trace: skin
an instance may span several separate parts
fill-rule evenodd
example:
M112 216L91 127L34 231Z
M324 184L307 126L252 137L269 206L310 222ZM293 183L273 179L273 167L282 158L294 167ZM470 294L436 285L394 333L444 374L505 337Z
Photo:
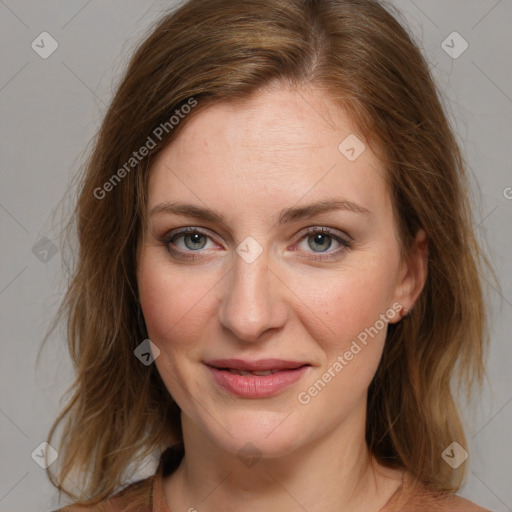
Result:
M426 241L421 231L409 259L402 261L392 205L383 177L384 169L368 146L355 161L349 161L337 148L347 135L357 133L348 115L334 110L325 94L309 87L295 90L277 86L263 89L244 104L216 103L189 120L175 141L162 151L151 169L148 192L149 210L165 201L180 201L216 210L225 217L225 224L161 212L151 216L139 244L137 277L141 302L150 340L162 351L155 362L166 386L181 408L186 456L177 470L164 480L164 493L170 510L231 511L305 510L327 512L336 510L379 511L399 487L402 471L382 467L369 455L364 438L367 390L379 362L385 341L386 327L382 328L307 405L296 398L318 380L359 335L395 304L409 311L423 287L426 274ZM228 357L247 359L276 358L308 362L312 365L299 381L273 397L250 399L233 396L217 386L203 360ZM345 199L368 209L371 214L337 210L279 225L280 210L331 199ZM204 229L208 236L175 238L173 248L196 256L195 260L174 257L160 239L173 230L190 226ZM250 264L235 250L250 235L264 251ZM306 228L330 227L334 236L351 237L351 248L345 248L333 237L318 241ZM244 465L236 455L250 441L262 457L252 468ZM401 321L398 313L389 322Z

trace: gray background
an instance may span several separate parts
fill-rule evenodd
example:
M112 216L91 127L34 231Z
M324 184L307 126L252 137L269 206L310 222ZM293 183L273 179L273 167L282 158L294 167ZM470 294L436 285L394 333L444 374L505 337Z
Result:
M61 332L56 331L36 368L36 358L40 343L65 289L67 260L60 251L59 230L71 207L67 202L61 202L78 171L128 57L149 26L173 2L141 0L70 0L66 1L0 0L0 44L2 59L0 74L0 136L1 158L0 219L2 234L0 281L0 311L2 324L0 384L0 512L50 510L58 505L55 491L30 454L45 439L63 394L72 381L72 370ZM512 0L398 0L393 2L401 9L431 65L469 165L480 206L476 213L476 228L500 277L501 290L490 289L492 341L488 367L488 381L475 408L465 408L468 424L470 474L467 484L460 494L497 512L512 510L512 439L512 383L510 378L512 315L511 233L512 205L512 75L510 58L512 47ZM60 46L51 56L43 60L30 46L41 32L48 31ZM441 44L454 30L461 34L470 47L456 59L448 56ZM155 467L151 459L139 474L146 477ZM455 50L461 48L460 41L454 41Z

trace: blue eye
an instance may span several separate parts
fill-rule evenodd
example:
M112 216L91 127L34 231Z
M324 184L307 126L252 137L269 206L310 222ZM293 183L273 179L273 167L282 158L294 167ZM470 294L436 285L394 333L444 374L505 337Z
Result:
M186 247L187 248L194 251L197 250L202 249L205 247L207 239L206 235L196 232L188 234L178 236L180 237L175 237L175 239L180 238L183 240ZM190 245L186 242L190 240Z
M335 258L340 256L344 252L352 247L351 241L340 236L335 235L330 229L316 227L314 228L309 228L305 235L301 238L313 252L316 256L306 256L306 258L319 261ZM329 251L333 241L339 246L333 250Z
M344 252L352 247L351 241L335 234L328 228L313 227L309 229L299 240L299 246L306 241L307 248L299 249L302 252L313 254L304 258L317 261L332 259L340 256ZM212 241L213 247L217 246L215 245L207 232L199 228L191 227L187 227L171 233L165 236L160 240L172 256L178 259L188 259L192 260L198 258L203 249L213 248L208 246L208 241ZM334 250L330 250L334 241L337 246Z
M182 229L177 232L170 233L161 240L171 254L179 258L186 258L193 259L197 256L194 254L185 254L190 253L198 252L206 247L207 240L210 238L207 233L198 228L191 227ZM180 247L177 241L181 239L183 242L185 247Z

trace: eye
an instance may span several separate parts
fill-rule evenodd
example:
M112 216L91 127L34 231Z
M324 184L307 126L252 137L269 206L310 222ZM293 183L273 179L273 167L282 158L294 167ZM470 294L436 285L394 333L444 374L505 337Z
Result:
M351 242L346 238L340 235L336 235L333 231L328 228L322 227L315 227L313 228L309 228L305 235L301 239L300 245L304 245L299 249L308 252L312 252L318 254L317 256L306 256L306 258L314 260L324 260L334 258L339 256L352 246ZM334 243L338 247L333 250L329 251ZM325 255L321 253L326 253Z
M340 234L335 234L334 230L324 227L314 227L309 229L302 236L298 245L301 252L313 254L309 256L303 256L307 259L318 261L337 258L348 249L352 248L352 244L348 236L346 238ZM188 259L192 260L198 258L204 249L208 249L217 247L207 232L200 228L192 227L188 227L170 233L159 239L172 256L179 259ZM333 242L336 247L332 251ZM209 240L212 245L208 247ZM292 249L292 251L297 251L297 249Z
M207 244L210 237L207 233L199 228L188 227L164 236L161 240L163 244L172 255L183 258L194 259L197 255L189 253L199 252L203 249L208 249Z

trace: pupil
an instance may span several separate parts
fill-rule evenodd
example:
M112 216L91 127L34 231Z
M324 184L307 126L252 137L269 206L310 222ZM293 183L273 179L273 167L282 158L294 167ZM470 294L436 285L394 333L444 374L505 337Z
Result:
M203 235L199 233L194 233L187 236L191 239L191 241L193 246L195 247L189 247L187 243L186 243L187 237L185 237L185 242L187 246L188 248L195 249L204 247L205 243L205 240L201 246L201 238L203 238ZM200 247L196 247L199 243Z
M319 244L319 246L324 245L323 249L326 250L330 247L330 243L324 243L327 242L325 241L330 239L329 235L320 234L316 234L314 237L314 242ZM309 244L312 249L316 249L310 244ZM324 242L323 244L321 243ZM318 244L317 247L318 249Z

